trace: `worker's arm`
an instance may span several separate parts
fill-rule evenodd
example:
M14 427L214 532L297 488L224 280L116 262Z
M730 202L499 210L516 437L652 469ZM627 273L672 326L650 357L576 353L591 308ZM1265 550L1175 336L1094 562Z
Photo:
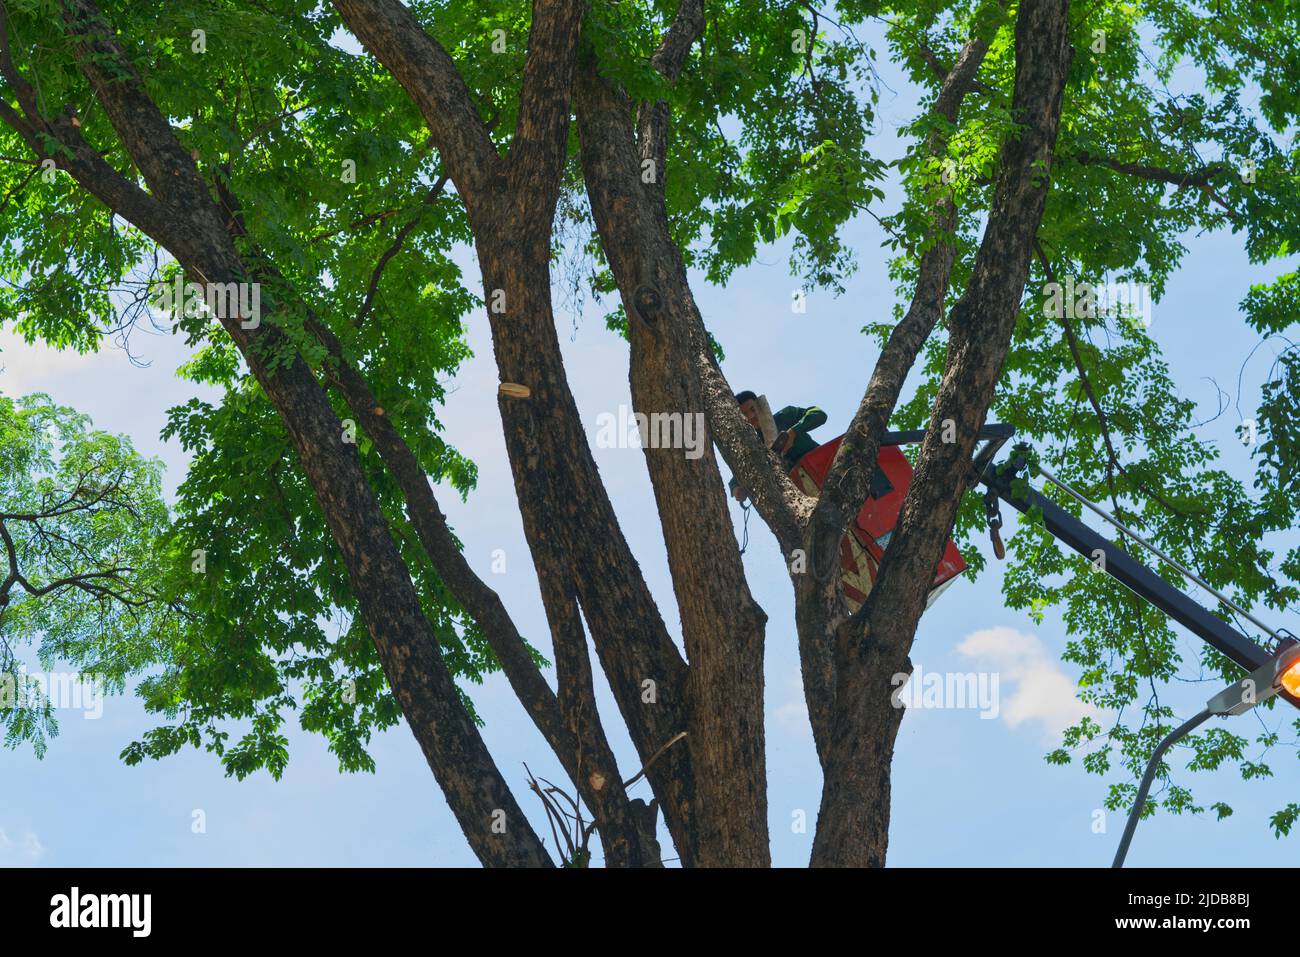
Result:
M773 416L774 420L779 430L800 433L806 433L824 424L827 420L826 413L815 406L805 408L790 406L782 409Z
M798 411L802 413L801 417L792 425L788 427L792 432L806 433L824 424L827 420L827 414L817 407L813 406Z
M784 454L793 444L796 436L807 433L828 421L826 414L815 406L805 408L790 406L782 409L773 416L775 422L780 432L777 442L774 447L778 452Z

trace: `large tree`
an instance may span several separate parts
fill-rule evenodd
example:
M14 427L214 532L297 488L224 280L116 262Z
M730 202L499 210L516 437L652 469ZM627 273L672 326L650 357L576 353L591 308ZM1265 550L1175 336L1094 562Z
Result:
M92 429L89 417L53 403L46 395L31 395L16 401L0 395L0 720L6 746L31 745L39 756L59 729L56 707L96 707L103 693L121 691L132 677L168 656L186 611L165 596L165 564L156 560L154 548L168 533L168 514L161 492L161 463L140 457L128 439ZM31 644L44 675L29 674L26 652ZM76 672L59 672L69 664Z
M472 704L456 680L500 668L586 808L609 865L654 865L657 812L684 865L768 865L763 669L766 615L748 589L717 454L748 491L792 570L803 678L824 783L811 864L880 866L886 859L897 674L911 672L908 656L945 539L971 533L970 456L993 415L1031 438L1061 473L1188 561L1193 540L1214 542L1200 573L1242 601L1282 608L1295 599L1300 554L1277 563L1268 535L1292 526L1295 498L1295 361L1291 352L1271 378L1260 410L1256 493L1215 466L1148 335L1121 309L1051 310L1051 282L1134 281L1160 293L1190 229L1230 228L1260 262L1290 255L1300 218L1295 127L1300 4L1229 0L1207 9L1170 0L848 0L827 11L808 3L5 0L0 4L4 313L28 337L87 349L159 303L159 290L191 289L205 308L168 293L176 326L196 349L187 376L226 392L218 405L195 400L171 411L168 429L194 455L168 542L169 594L200 622L169 643L165 670L143 686L147 703L171 719L127 750L128 761L202 744L220 754L231 774L284 767L283 712L299 707L304 726L326 734L344 769L367 768L372 731L406 720L475 853L487 865L555 864L479 735ZM740 413L690 281L723 282L767 241L793 234L795 269L806 284L840 288L856 256L841 228L860 213L881 217L894 245L891 267L906 305L889 322L863 315L882 347L821 495L809 498ZM680 621L672 628L660 613L603 486L563 367L554 318L552 264L566 250L592 257L591 291L618 296L608 321L628 342L630 382L636 411L704 414L710 438L702 456L645 448ZM474 466L439 439L440 380L465 357L462 317L489 323L502 389L497 400L512 476L552 638L555 689L538 653L463 555L435 497L435 482L466 494ZM1121 710L1182 662L1167 621L1047 547L1032 525L1012 540L1009 604L1063 608L1086 697ZM850 615L836 559L889 424L928 425L915 475L867 602ZM927 94L894 161L872 156L873 56L852 31L883 23L891 55ZM1069 732L1099 745L1089 758L1099 771L1114 750L1136 767L1172 716L1156 696L1142 702L1138 727L1084 723ZM598 709L589 638L638 757L619 768ZM1284 332L1295 273L1250 293L1244 306L1262 333ZM1218 732L1197 738L1198 764L1244 759L1244 740ZM1203 75L1204 93L1168 91L1172 70L1188 63ZM451 252L472 245L481 277L462 278ZM623 782L644 770L655 801L630 800ZM1169 807L1190 806L1186 790L1171 790ZM1115 806L1131 799L1131 784L1113 791ZM251 725L230 744L230 721Z

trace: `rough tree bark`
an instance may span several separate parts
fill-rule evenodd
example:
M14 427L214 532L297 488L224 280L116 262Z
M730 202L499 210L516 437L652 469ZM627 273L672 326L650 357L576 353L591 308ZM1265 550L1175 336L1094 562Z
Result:
M911 485L875 585L860 611L837 630L835 706L825 766L825 782L811 861L814 866L883 866L887 844L892 753L903 710L894 706L892 675L911 672L908 654L942 550L970 477L970 458L986 416L1010 342L1047 193L1065 80L1071 58L1068 0L1022 0L1016 26L1016 75L1011 112L1020 129L1004 146L1000 175L988 221L967 289L954 308L945 371ZM957 441L944 443L942 424L953 421Z
M681 448L644 448L663 531L688 659L689 740L699 797L698 812L701 865L766 866L770 863L767 816L763 683L763 645L766 616L750 594L727 505L725 490L706 429L699 458L689 458ZM638 152L631 101L599 76L590 58L580 70L577 100L582 166L595 222L629 319L631 392L637 413L704 417L705 397L691 357L703 330L676 245L669 238L662 189L667 112L665 104L642 104L642 134ZM686 0L655 57L655 66L674 80L704 23L700 3ZM647 159L655 182L642 181Z
M244 328L249 317L227 316L220 319L285 424L348 569L349 578L394 694L471 846L483 863L504 866L549 866L553 863L506 785L462 703L376 499L363 474L354 447L342 441L343 428L310 368L277 328L269 323ZM20 114L6 104L0 114L41 158L47 158L42 136L51 136L67 149L49 157L103 203L169 250L196 283L248 282L251 271L243 263L220 211L192 158L181 147L97 7L89 0L65 0L62 8L76 58L115 131L148 186L148 193L110 167L80 135L80 125L70 111L53 120L41 114L35 92L16 70L8 43L7 14L0 22L0 69L19 96ZM288 361L276 365L267 360L289 352Z
M535 3L519 120L507 158L500 157L450 57L398 0L335 0L335 6L358 39L395 77L422 112L469 213L482 274L496 361L502 381L527 386L528 398L501 397L499 407L526 536L540 575L561 575L569 580L542 587L555 595L576 594L607 678L641 759L646 763L687 726L687 667L670 636L619 525L598 472L565 374L554 324L549 273L551 227L565 157L570 95L583 5L578 2ZM700 839L695 821L696 787L689 748L672 747L652 764L647 773L684 864L693 864ZM563 546L563 561L548 560L556 542Z

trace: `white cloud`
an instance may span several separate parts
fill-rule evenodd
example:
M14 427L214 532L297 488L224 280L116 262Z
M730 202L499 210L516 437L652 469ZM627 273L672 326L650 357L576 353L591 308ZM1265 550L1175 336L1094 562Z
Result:
M28 344L13 331L0 329L0 390L12 397L36 391L50 391L57 382L70 376L103 368L107 356L103 353L79 354L71 350L57 350L40 343Z
M791 701L777 707L773 712L774 718L782 725L792 729L801 730L809 726L808 712L806 704L801 701Z
M796 668L785 672L781 678L772 684L784 687L786 701L771 709L770 716L780 730L795 736L806 736L811 737L812 733L806 700L804 694L801 672Z
M24 832L15 839L10 837L5 830L0 829L0 867L11 867L30 866L36 864L45 853L45 849L33 832Z
M1097 708L1078 699L1075 683L1061 668L1039 637L1004 627L977 630L967 636L957 647L959 653L997 671L1002 689L1001 716L1012 728L1030 722L1039 722L1043 730L1054 737L1086 715L1096 718L1100 713Z

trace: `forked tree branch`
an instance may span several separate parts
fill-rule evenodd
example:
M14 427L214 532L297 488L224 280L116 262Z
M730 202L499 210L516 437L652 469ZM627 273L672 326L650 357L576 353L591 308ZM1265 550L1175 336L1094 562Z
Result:
M269 323L247 324L235 316L221 319L286 426L347 565L350 583L398 702L471 846L486 865L547 866L553 863L502 778L461 700L375 496L362 473L355 448L344 443L341 423L300 354L292 353L287 364L269 368L261 351L251 347L255 339L282 342L282 333ZM44 151L38 137L43 128L51 128L73 153L71 161L60 152L60 163L81 185L171 251L189 274L210 283L244 282L248 277L218 208L189 154L184 151L96 6L88 0L64 0L63 9L74 54L124 146L156 196L165 197L165 203L140 191L79 142L78 125L70 113L52 125L30 115L23 122L35 128L27 142L42 156ZM505 831L494 825L501 814L509 824Z
M824 761L826 776L811 863L821 866L882 866L888 844L889 762L903 711L894 700L898 676L910 673L908 654L947 538L970 479L972 453L989 408L1009 347L1046 198L1066 78L1072 55L1068 0L1021 0L1016 23L1016 72L1011 114L1020 129L1003 146L999 179L968 287L953 309L946 367L913 478L873 588L859 612L837 631L834 730ZM946 430L956 441L944 441Z
M836 691L834 635L844 616L839 567L839 545L847 527L867 499L882 437L899 399L905 381L924 344L942 317L956 252L952 235L958 214L950 186L939 183L931 214L932 243L921 256L914 295L905 315L891 333L877 361L865 393L830 466L807 529L808 572L796 578L796 617L806 698L819 755L825 763L831 737ZM948 126L956 125L961 105L987 52L990 36L984 33L967 40L952 70L945 76L931 111ZM947 138L936 129L926 144L931 157L942 158Z
M473 214L502 172L502 161L492 141L488 127L475 108L469 90L447 51L426 31L406 5L397 0L334 0L334 5L349 29L400 83L422 113L453 182Z

